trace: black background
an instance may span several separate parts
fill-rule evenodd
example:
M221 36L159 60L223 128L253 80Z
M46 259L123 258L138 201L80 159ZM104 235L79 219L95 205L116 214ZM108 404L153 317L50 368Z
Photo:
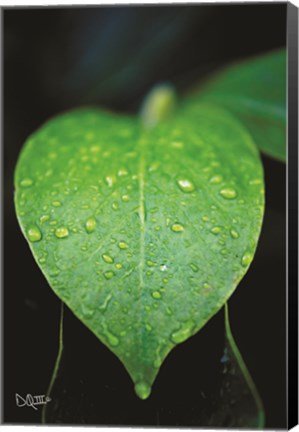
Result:
M47 389L57 353L60 302L51 290L34 261L17 224L13 202L13 172L19 152L27 136L49 118L65 110L85 104L101 105L120 112L136 112L144 96L155 83L162 81L172 81L180 94L223 64L286 45L286 4L267 4L128 7L4 9L4 203L4 273L3 294L4 340L4 391L4 421L11 423L40 423L40 412L27 407L16 408L15 394L44 394ZM139 401L134 394L130 380L120 362L66 309L65 326L65 352L62 369L64 393L59 396L66 407L78 407L65 412L62 422L79 423L199 426L196 422L200 389L212 387L222 353L223 331L223 312L218 313L197 335L175 349L166 360L155 383L152 396L146 401ZM232 330L264 403L268 428L285 428L285 317L285 165L263 156L266 185L266 210L262 232L254 262L229 302Z

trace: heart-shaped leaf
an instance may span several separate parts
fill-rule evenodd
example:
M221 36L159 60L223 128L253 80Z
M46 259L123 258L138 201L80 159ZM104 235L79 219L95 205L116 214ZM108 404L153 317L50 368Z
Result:
M263 172L257 149L247 131L225 111L204 105L186 104L176 114L151 129L144 128L138 118L113 115L96 109L82 109L58 117L50 121L28 139L18 161L15 177L15 200L18 220L34 256L53 290L69 307L74 313L123 363L135 384L136 394L145 400L149 395L152 384L164 359L173 348L197 332L223 305L247 270L254 254L261 227L264 204Z
M285 162L286 158L286 50L282 49L229 67L218 73L201 86L200 91L194 93L195 100L201 99L203 101L216 104L228 110L241 120L251 133L256 143L262 151Z

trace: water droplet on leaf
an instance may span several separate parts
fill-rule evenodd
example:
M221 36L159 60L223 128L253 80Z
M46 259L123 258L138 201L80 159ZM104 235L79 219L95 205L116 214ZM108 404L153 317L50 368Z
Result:
M247 267L251 262L253 258L252 254L248 252L245 252L245 253L242 258L241 262L243 267Z
M191 269L195 272L198 272L199 268L197 267L198 266L193 263L190 264Z
M239 238L239 234L236 230L232 229L230 231L231 237L235 239Z
M190 180L184 179L179 179L177 182L180 189L184 192L191 192L195 190L195 186L194 185Z
M118 172L118 176L124 176L128 175L128 171L125 169L120 169Z
M41 240L42 236L42 234L39 228L32 226L34 227L30 227L27 232L28 237L31 242L37 242Z
M113 186L116 180L114 176L106 176L106 178L105 179L108 186L111 187Z
M194 325L194 322L192 321L186 321L181 327L181 328L171 334L171 339L175 344L181 343L191 336Z
M216 226L212 228L211 227L211 232L216 235L219 234L222 228L220 226Z
M128 247L129 247L127 243L123 241L120 241L118 245L120 249L128 249Z
M146 325L145 323L145 327L148 332L151 332L152 330L152 326L151 325L147 323Z
M114 262L114 259L110 256L106 254L103 254L102 256L103 260L107 263L111 263L110 264Z
M85 226L87 233L91 233L95 230L97 222L96 221L95 217L91 217L87 219Z
M221 183L223 179L222 176L218 175L215 176L214 176L210 179L210 183L213 184L219 184Z
M26 178L22 180L21 179L20 186L24 187L28 187L32 186L33 182L30 178Z
M114 274L115 275L113 271L107 271L105 272L104 273L104 277L108 280L112 278L113 278Z
M50 216L48 215L42 215L40 218L40 222L42 223L47 221L48 219L49 221Z
M234 189L230 188L223 188L220 192L220 194L223 198L228 199L232 199L236 198L237 194L237 193Z
M69 233L68 229L65 227L59 227L61 228L57 228L55 232L55 236L60 239L63 238L68 237Z
M177 223L173 224L171 228L173 232L180 233L178 232L183 232L184 230L184 229L183 225L179 224L180 223Z

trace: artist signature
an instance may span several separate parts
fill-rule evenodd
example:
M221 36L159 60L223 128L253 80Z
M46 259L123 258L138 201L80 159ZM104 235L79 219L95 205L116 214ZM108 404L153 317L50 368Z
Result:
M15 396L16 400L16 404L19 408L20 407L26 406L31 407L36 410L38 405L42 405L46 404L51 401L51 398L47 396L43 395L38 395L32 396L31 394L27 394L25 398L16 393Z

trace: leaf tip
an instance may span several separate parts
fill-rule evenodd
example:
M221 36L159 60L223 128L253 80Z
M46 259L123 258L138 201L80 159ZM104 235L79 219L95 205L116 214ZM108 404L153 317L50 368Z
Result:
M147 382L142 381L135 383L135 391L138 397L143 400L147 399L150 396L151 392L151 386L146 383Z

